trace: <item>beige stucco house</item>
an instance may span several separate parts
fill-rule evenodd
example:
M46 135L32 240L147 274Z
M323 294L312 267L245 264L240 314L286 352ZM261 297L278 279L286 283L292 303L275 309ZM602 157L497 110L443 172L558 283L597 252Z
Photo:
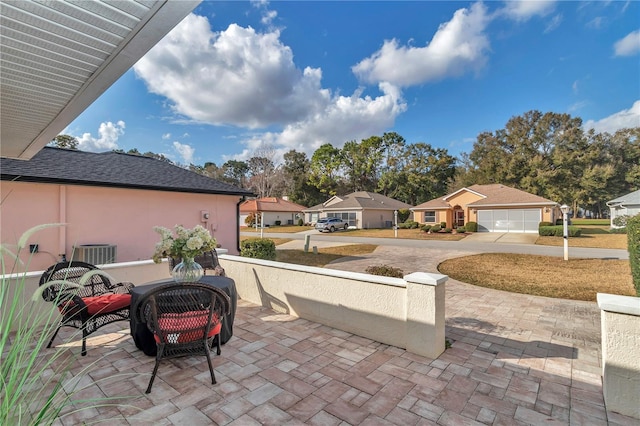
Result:
M249 214L253 213L262 217L264 221L264 226L283 225L290 225L297 224L298 219L303 217L303 211L306 207L283 198L269 197L265 197L257 199L247 200L240 205L240 226L247 226L245 221Z
M412 205L379 194L365 191L361 191L342 196L334 196L325 202L304 210L305 218L305 223L315 223L319 219L325 217L339 217L348 222L350 227L359 229L380 228L391 228L395 222L394 212L401 209L409 209Z
M499 184L474 185L460 189L443 197L434 199L411 208L413 212L415 221L425 224L435 224L444 223L451 228L463 226L468 222L477 222L479 232L538 232L538 226L541 221L555 222L556 218L561 218L561 213L556 202L531 194L527 192Z
M16 244L23 232L34 226L50 223L66 223L65 227L45 229L31 237L28 246L38 244L36 253L22 253L22 260L32 270L43 270L62 258L84 260L94 264L124 262L150 259L160 236L153 230L154 226L173 227L180 224L190 228L199 224L205 226L221 245L231 253L238 253L238 206L251 192L198 174L166 162L148 157L113 152L95 153L49 147L45 147L29 160L0 158L0 192L3 196L0 221L2 244Z

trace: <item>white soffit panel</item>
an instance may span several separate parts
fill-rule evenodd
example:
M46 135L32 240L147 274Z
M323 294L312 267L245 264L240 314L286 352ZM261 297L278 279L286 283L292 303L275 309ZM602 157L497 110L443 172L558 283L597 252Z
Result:
M0 155L5 157L29 159L56 136L189 13L199 4L200 0L161 1L143 0L1 0L0 5Z

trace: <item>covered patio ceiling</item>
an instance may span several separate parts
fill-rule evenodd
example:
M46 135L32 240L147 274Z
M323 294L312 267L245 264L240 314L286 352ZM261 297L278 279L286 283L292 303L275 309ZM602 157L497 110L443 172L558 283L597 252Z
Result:
M199 4L201 0L162 1L148 0L62 0L48 1L3 0L0 9L0 156L28 160L54 138Z

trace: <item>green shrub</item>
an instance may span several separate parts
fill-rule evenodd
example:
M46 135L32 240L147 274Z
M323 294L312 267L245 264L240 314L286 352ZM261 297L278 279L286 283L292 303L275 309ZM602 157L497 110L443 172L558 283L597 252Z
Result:
M627 234L627 228L625 227L621 228L611 228L609 232L613 234Z
M461 226L455 229L455 230L457 234L461 234L466 232L466 230L464 226Z
M447 226L446 222L440 222L440 226L441 228L445 228Z
M553 226L554 224L552 222L542 221L539 224L539 228L545 226Z
M445 233L452 233L452 228L446 227L441 230Z
M628 220L632 217L628 215L622 215L616 217L612 220L612 224L618 227L626 227Z
M274 241L269 239L253 238L248 239L244 240L240 243L241 249L240 255L243 257L271 260L276 260L276 250Z
M441 225L439 224L437 224L432 226L430 231L433 233L435 232L439 232L441 229Z
M477 226L478 228L477 222L474 222L470 221L472 222L467 222L465 225L465 230L468 232L477 232Z
M370 266L365 269L365 272L369 274L381 276L394 277L399 278L403 278L404 274L402 270L388 265L377 265L373 266Z
M563 225L556 225L554 226L543 226L539 227L539 236L547 236L564 237L564 232ZM568 237L581 237L581 229L576 226L568 226Z
M304 220L301 218L299 218L297 222L298 226L303 226L304 224Z
M280 221L282 220L276 220L275 223L276 226L280 226L282 222Z
M419 223L414 221L412 221L410 225L410 229L418 229L419 227Z
M640 215L637 215L627 220L627 232L628 244L629 260L631 268L633 283L636 290L636 295L640 297Z
M423 225L422 225L420 229L424 232L429 232L431 230L432 226L427 224Z

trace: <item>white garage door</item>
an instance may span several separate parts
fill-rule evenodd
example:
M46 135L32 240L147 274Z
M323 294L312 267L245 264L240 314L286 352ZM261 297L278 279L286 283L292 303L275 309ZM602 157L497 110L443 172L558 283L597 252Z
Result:
M478 210L478 232L522 232L531 233L538 232L538 227L541 220L541 209L505 209L501 210Z

